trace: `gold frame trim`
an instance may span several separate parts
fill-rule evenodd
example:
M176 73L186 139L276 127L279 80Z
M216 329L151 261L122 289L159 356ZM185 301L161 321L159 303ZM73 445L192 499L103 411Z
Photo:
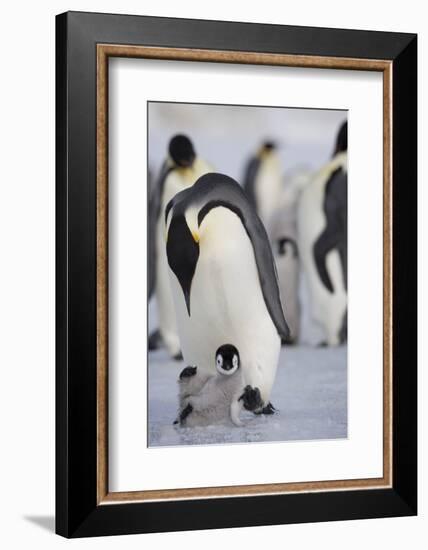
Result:
M231 497L285 493L384 488L392 486L392 315L392 62L381 60L293 55L195 49L98 44L97 49L97 505L106 505L111 503ZM351 70L378 71L383 73L383 306L383 478L269 484L121 492L109 492L108 487L108 61L109 57L127 57L153 59L266 65Z

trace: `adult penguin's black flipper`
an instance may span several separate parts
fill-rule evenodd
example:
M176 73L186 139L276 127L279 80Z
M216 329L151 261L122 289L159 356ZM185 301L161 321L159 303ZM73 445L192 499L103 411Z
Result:
M334 172L325 186L324 211L326 218L326 226L314 244L313 251L315 263L320 278L326 289L331 293L335 292L333 286L327 267L326 261L328 253L333 249L337 249L339 253L341 263L344 285L346 288L347 272L347 173L341 168Z
M326 262L327 254L332 250L337 247L338 242L336 232L330 223L321 234L315 243L313 249L315 262L319 277L326 288L331 293L335 292L333 286L327 267Z

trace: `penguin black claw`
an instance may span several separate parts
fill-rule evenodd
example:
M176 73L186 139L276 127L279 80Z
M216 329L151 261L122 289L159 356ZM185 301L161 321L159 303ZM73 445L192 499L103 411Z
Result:
M238 400L243 400L243 405L246 410L253 411L262 407L263 405L259 388L252 388L249 384L245 388L243 393Z
M266 415L274 415L277 410L272 404L270 401L267 405L260 410L254 411L254 414L261 415L261 414Z
M179 352L173 356L173 358L175 361L179 361L183 360L183 355L181 351Z

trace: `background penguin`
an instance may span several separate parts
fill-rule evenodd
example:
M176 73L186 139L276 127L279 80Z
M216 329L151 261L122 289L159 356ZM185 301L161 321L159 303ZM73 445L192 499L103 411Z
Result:
M324 328L327 345L337 345L343 342L346 337L347 281L347 123L345 122L339 130L333 157L315 176L313 180L303 191L299 202L298 215L299 248L311 298L311 307L313 319Z
M215 351L226 341L232 341L239 350L245 384L259 390L265 413L273 412L269 399L277 368L281 337L288 338L289 331L282 308L273 256L266 231L242 189L232 178L221 174L211 173L203 176L190 188L176 195L166 208L165 214L167 237L166 250L184 359L190 365L210 365Z
M186 367L181 373L179 379L179 399L180 405L178 419L173 423L188 427L203 426L231 421L237 426L243 425L239 417L242 406L250 410L260 405L260 401L252 399L250 387L244 388L244 381L240 364L240 357L237 348L230 344L224 344L216 352L215 358L216 374L197 367Z
M255 156L249 160L245 172L243 185L249 200L254 207L269 233L271 217L274 211L277 207L277 202L281 192L282 186L282 172L280 160L277 151L275 143L271 141L266 141L260 148Z
M271 234L271 240L277 271L281 298L283 302L287 304L287 320L290 330L290 337L282 342L284 344L291 344L296 343L299 337L300 319L299 286L299 274L300 264L296 230L296 212L293 206L285 205L274 214L272 221Z
M301 307L299 298L300 266L299 252L297 241L297 205L302 189L310 180L310 172L300 169L296 174L287 176L281 195L278 206L272 216L271 223L271 243L276 264L281 298L283 303L287 304L287 320L290 330L290 336L288 340L281 343L286 344L294 344L299 340Z
M169 154L162 166L157 183L154 187L149 200L149 217L148 252L149 256L148 291L149 300L155 292L158 308L159 330L154 331L149 337L149 350L158 349L163 343L171 356L177 358L181 357L180 346L169 279L167 262L165 252L164 211L167 204L176 193L192 185L203 174L212 170L208 164L196 155L193 144L187 136L177 135L170 140L169 147Z

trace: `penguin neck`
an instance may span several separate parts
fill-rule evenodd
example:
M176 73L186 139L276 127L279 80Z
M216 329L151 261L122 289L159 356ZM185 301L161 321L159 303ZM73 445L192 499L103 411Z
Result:
M195 162L189 167L182 167L178 166L175 170L176 172L179 176L182 181L183 187L186 187L193 184L194 183L195 173Z
M243 230L242 222L237 214L225 206L217 206L211 210L203 219L199 227L199 231L201 250L203 256L207 255L214 258L222 258L226 261L230 254L235 258L237 254L237 246L240 246L232 236Z
M347 171L347 151L341 151L336 154L331 161L331 163L333 170L338 169L336 168L341 168L345 171Z
M342 168L347 173L347 151L337 153L321 170L320 174L325 178L338 169Z
M181 181L183 187L187 187L193 184L195 180L195 173L198 169L200 163L198 158L196 157L193 162L191 166L180 166L176 164L169 154L167 160L167 165L171 168Z
M260 161L266 161L270 159L274 159L276 155L274 150L270 149L266 149L262 148L257 155Z

